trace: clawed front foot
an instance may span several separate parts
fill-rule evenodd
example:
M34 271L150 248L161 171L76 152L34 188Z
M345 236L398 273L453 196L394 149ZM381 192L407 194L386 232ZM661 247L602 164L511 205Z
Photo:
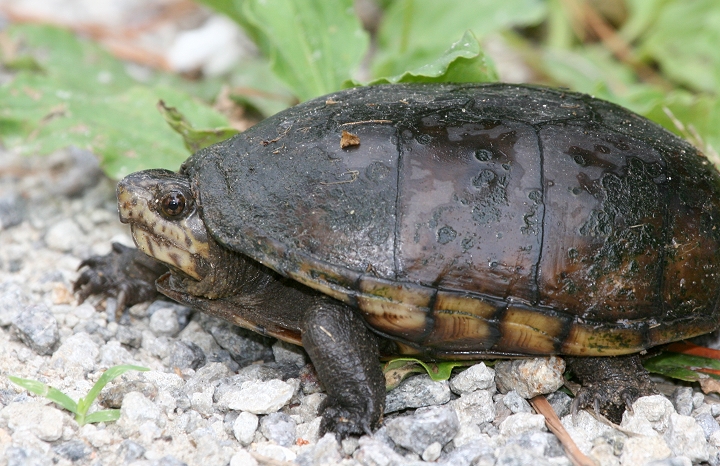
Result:
M653 395L658 393L646 370L642 366L638 355L602 358L593 357L581 358L565 358L569 368L582 385L573 402L572 409L573 416L581 409L590 409L615 423L620 423L625 409L632 411L632 405L639 397Z
M79 270L83 269L73 287L73 291L77 293L80 304L92 295L99 294L117 298L117 306L116 315L119 316L127 306L150 300L156 297L155 280L168 270L165 266L135 248L127 247L119 243L112 243L112 252L103 256L93 256L80 263Z

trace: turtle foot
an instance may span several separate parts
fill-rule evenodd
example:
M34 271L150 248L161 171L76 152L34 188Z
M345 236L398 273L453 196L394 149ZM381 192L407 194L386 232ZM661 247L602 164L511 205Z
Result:
M155 280L168 270L165 266L135 248L127 247L119 243L112 243L112 252L103 256L93 256L81 262L78 269L82 270L73 287L73 291L77 294L80 304L92 295L102 295L115 297L117 301L116 318L124 311L125 307L152 299L158 294L155 287Z
M372 435L371 423L372 421L367 413L363 413L345 408L334 403L330 402L324 406L323 416L320 427L320 434L321 436L328 432L333 432L339 439L343 439L351 435Z
M632 405L638 398L658 393L646 370L642 366L638 355L623 356L602 358L591 357L585 358L567 358L568 366L574 375L580 382L582 387L573 401L572 410L573 416L581 409L592 409L595 413L603 416L615 423L620 423L625 410L632 410Z

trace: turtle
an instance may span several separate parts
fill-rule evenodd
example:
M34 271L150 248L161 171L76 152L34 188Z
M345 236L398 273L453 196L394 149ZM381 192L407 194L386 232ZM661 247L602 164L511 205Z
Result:
M146 254L167 268L154 285L165 296L248 329L305 347L328 396L323 407L322 429L344 436L371 432L381 422L386 392L379 359L398 355L430 360L563 356L582 385L573 407L594 408L615 421L637 397L657 393L639 358L648 348L710 332L717 327L720 285L720 175L695 147L654 123L620 106L580 93L540 86L497 84L393 84L345 89L292 107L227 140L196 152L175 172L156 168L128 175L116 186L120 221L129 224L138 249L116 247L114 272L138 267L151 275ZM94 258L75 284L82 298L109 286L125 303L146 298L144 274L108 283L107 263Z

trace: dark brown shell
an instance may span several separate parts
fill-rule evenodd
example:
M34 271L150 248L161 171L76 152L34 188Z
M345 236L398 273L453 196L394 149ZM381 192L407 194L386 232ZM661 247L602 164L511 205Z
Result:
M279 272L359 308L375 331L398 341L402 351L441 357L486 354L547 354L600 355L621 354L711 331L717 326L720 283L720 176L693 147L653 123L618 106L580 94L536 87L495 84L487 85L391 85L352 89L309 101L274 116L230 140L202 151L187 161L183 169L194 181L207 227L220 243L254 258ZM358 137L341 149L343 131Z

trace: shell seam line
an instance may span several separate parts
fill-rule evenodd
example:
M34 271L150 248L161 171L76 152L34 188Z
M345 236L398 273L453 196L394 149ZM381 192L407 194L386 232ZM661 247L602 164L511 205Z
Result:
M401 177L403 162L403 152L401 146L401 140L399 127L396 124L395 129L397 159L396 168L397 166L396 182L396 196L394 210L394 214L395 220L393 238L393 262L395 279L397 279L400 274L400 267L398 255L397 253L399 241L400 217L399 207L401 192Z
M544 165L544 149L541 138L539 133L540 131L537 127L533 126L536 134L539 155L540 183L542 206L542 215L539 223L540 229L540 234L539 249L535 266L534 274L535 296L535 302L539 304L540 298L540 286L539 282L540 266L543 255L545 231L546 227L545 223L546 211L546 191Z

